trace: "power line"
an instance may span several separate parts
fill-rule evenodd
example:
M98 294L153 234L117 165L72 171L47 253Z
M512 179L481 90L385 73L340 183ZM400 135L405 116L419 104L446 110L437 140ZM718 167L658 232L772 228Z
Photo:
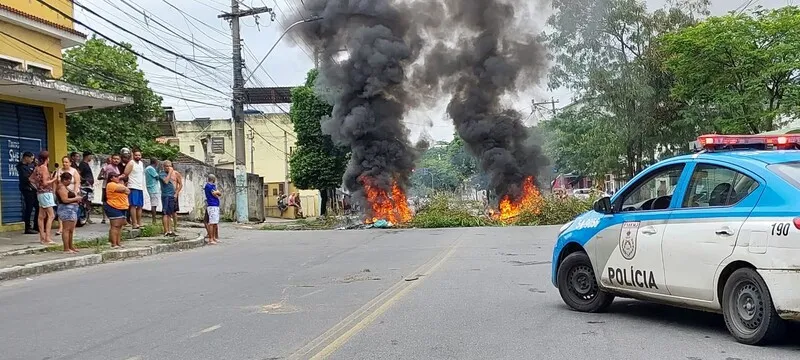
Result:
M248 122L244 121L245 124L257 135L269 145L274 148L280 153L284 155L288 155L286 152L280 149L269 141L251 126Z
M127 86L129 83L101 72L97 69L86 68L81 65L54 55L40 48L2 30L0 30L0 33L25 45L41 53L68 64L90 73L106 80L118 83ZM225 107L218 104L214 104L192 99L185 98L171 94L153 90L153 92L157 94L174 98L185 101L218 107Z
M88 26L82 22L70 16L59 9L42 0L36 0L39 2L59 14L65 18L90 30L125 50L134 54L146 60L163 69L190 80L202 86L227 96L225 93L206 84L192 78L184 74L178 72L131 49L103 34Z
M195 42L195 40L186 38L187 37L183 36L187 34L179 34L160 22L161 19L154 15L148 15L145 11L141 9L136 7L127 0L119 0L124 4L140 14L146 19L144 20L150 19L150 21L161 27L172 34L176 37L185 41L192 45L204 50L209 54L214 53L222 57L228 57L221 52L209 47L204 44ZM106 0L107 2L121 11L111 0Z
M184 56L166 48L152 41L132 32L124 27L104 17L88 7L76 1L73 1L74 4L88 12L93 15L107 22L113 26L155 47L170 54L195 64L207 67L215 70L215 67L197 61ZM42 0L38 1L43 2Z
M183 15L190 18L215 31L220 34L221 34L226 37L230 35L228 34L227 34L218 29L215 28L198 19L190 14L187 13L176 6L172 4L169 1L165 0L161 0L165 3Z

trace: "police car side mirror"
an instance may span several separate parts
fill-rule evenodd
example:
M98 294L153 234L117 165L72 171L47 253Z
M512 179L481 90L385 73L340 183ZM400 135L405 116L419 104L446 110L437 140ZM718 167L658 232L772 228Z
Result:
M594 211L599 213L608 215L613 213L613 209L611 204L610 197L604 197L599 199L594 203L593 208Z

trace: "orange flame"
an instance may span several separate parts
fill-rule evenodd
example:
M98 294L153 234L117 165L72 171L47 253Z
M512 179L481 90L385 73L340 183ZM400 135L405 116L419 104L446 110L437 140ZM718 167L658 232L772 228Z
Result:
M490 213L493 218L502 222L507 223L520 216L523 211L529 211L535 214L540 214L543 200L541 195L534 183L534 178L530 176L525 179L522 188L522 196L515 202L507 195L500 201L498 211Z
M367 223L374 223L380 220L385 220L395 224L406 223L410 221L413 216L411 211L408 206L407 196L401 187L395 182L393 182L390 197L386 191L374 185L368 179L362 179L364 186L367 200L371 207L372 211L372 218L365 219Z

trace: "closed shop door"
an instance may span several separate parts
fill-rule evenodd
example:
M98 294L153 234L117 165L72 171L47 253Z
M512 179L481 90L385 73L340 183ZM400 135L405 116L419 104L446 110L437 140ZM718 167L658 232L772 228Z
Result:
M2 156L0 167L0 216L3 224L17 223L22 221L22 196L19 190L19 177L16 166L24 152L29 151L36 154L43 149L47 149L47 125L43 109L39 107L0 102L0 156Z

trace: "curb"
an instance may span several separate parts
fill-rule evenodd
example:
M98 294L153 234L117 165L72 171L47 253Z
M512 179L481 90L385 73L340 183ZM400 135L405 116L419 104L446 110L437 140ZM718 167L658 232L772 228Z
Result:
M40 252L48 248L48 246L42 245L35 245L22 249L9 251L0 253L0 257L12 256L25 255L35 254ZM122 240L129 240L138 238L140 233L138 229L124 229L122 235ZM77 239L77 241L90 241L93 239ZM0 281L2 278L0 276Z
M190 240L186 240L168 244L158 244L146 247L134 248L129 248L118 250L108 250L98 254L85 255L63 259L50 260L0 269L0 281L4 281L19 278L43 274L58 271L95 265L103 263L148 256L156 254L186 250L204 246L205 244L205 236L201 234L197 238Z

